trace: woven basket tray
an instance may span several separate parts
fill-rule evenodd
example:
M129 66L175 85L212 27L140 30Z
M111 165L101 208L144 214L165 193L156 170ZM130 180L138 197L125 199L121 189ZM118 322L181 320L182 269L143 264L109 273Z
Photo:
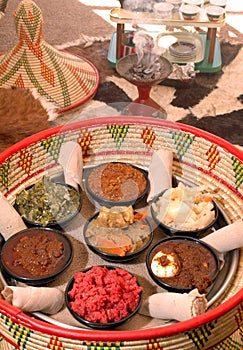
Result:
M200 185L206 185L208 189L218 193L220 204L229 218L233 222L243 217L243 152L220 138L195 128L176 123L151 118L127 117L109 117L76 122L68 125L56 127L34 135L18 143L0 154L0 188L8 200L12 202L18 192L29 184L37 181L47 169L54 174L60 172L61 168L57 161L60 148L63 143L71 140L79 143L82 148L84 165L91 165L106 161L120 160L147 167L150 162L153 150L161 148L172 149L174 153L173 174ZM242 349L243 345L242 333L243 319L243 282L242 278L243 264L243 250L241 250L239 265L233 281L213 307L204 314L187 321L174 324L141 330L117 331L102 331L67 329L57 325L52 325L29 316L0 299L0 349L47 349L64 350L76 349L89 350L104 349L108 350L189 349Z

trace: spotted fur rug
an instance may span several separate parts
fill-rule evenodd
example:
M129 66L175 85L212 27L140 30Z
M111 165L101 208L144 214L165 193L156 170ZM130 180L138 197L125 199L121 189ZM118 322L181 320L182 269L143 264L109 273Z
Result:
M167 119L180 122L200 128L223 138L234 144L243 146L243 84L242 68L243 50L242 45L243 41L242 35L239 35L233 39L228 36L229 27L225 26L221 41L222 68L219 72L213 73L198 73L190 81L184 82L172 79L168 79L157 86L153 87L151 95L157 102L167 110ZM86 48L84 43L80 45L72 45L66 48L69 52L86 57L94 63L100 72L100 85L94 99L88 103L89 107L84 106L85 110L90 110L92 116L92 107L95 111L99 106L108 105L114 107L119 110L119 106L132 101L137 97L137 88L123 79L117 74L115 69L110 66L107 61L107 55L110 43L109 41L99 41Z
M222 69L216 73L197 73L194 79L186 82L172 79L168 79L152 89L151 95L167 112L167 119L191 125L207 131L223 138L236 145L243 146L243 115L242 62L243 58L242 39L239 35L233 39L227 36L227 28L224 28L224 34L221 39ZM43 99L38 98L32 91L22 91L18 89L5 91L0 90L0 100L1 104L0 113L1 130L0 135L0 151L30 135L53 126L81 119L91 118L96 116L117 115L122 115L125 106L137 97L137 88L120 77L114 68L110 66L107 60L107 56L110 44L110 40L106 37L98 38L83 36L79 40L57 47L66 50L71 53L85 57L97 67L100 75L100 85L94 98L77 109L58 116L53 108Z

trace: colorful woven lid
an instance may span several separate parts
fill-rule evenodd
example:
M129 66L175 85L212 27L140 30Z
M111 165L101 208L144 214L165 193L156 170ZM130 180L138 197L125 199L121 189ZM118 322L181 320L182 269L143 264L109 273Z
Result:
M0 87L7 87L11 86L23 88L34 88L41 96L45 96L47 100L57 106L58 112L63 112L73 108L77 107L93 97L98 87L99 81L99 75L95 66L90 62L82 57L70 54L66 52L57 50L47 43L42 37L43 16L40 9L32 0L22 0L19 5L15 13L15 25L19 41L11 50L0 57Z
M7 1L9 0L0 0L0 16L4 13L7 5Z

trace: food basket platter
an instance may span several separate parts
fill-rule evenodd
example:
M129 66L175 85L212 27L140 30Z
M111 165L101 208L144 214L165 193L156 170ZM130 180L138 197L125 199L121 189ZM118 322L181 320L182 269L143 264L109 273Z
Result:
M103 264L106 262L101 258L97 257L94 253L90 252L85 243L83 236L84 223L89 219L89 211L87 208L97 211L97 207L90 206L88 202L89 200L85 194L83 198L86 205L86 210L81 210L79 217L74 220L71 225L64 228L72 242L77 258L68 271L64 272L61 278L49 285L49 286L63 289L71 277L72 273L89 266ZM207 297L208 303L208 307L212 306L223 294L230 284L238 267L239 259L239 250L234 250L223 255L224 264L214 284L209 290ZM131 273L135 274L140 281L146 286L143 294L146 297L156 292L161 292L161 288L155 286L155 285L149 277L147 272L145 263L147 250L131 264L130 262L120 264L116 262L108 264L124 268ZM61 325L67 328L87 329L87 327L76 322L74 318L70 316L66 309L59 314L52 316L48 316L40 312L34 312L33 315L40 319L56 325ZM156 327L175 322L172 320L159 320L147 318L137 314L131 322L118 328L120 330L136 329L140 329L152 327ZM230 223L230 221L221 208L218 220L212 229L218 229ZM161 229L155 227L155 237L153 243L165 237ZM3 284L16 285L16 281L10 279L9 281L3 278L2 279ZM139 210L147 210L147 204L143 202L139 206ZM79 259L78 256L87 256L86 267L84 258ZM153 226L151 215L148 213L148 219ZM177 178L178 182L183 179ZM62 173L58 176L62 177ZM188 183L187 185L193 185Z
M230 284L237 270L239 259L239 250L235 250L224 254L224 264L219 275L207 295L208 307L212 306L223 294ZM127 263L121 264L115 263L111 265L123 267L128 271L136 274L137 278L140 280L142 276L149 280L147 284L147 290L143 291L145 296L150 296L151 291L155 292L161 292L161 288L156 288L156 291L155 290L155 286L148 276L147 273L145 264L146 252L132 264ZM174 323L174 320L159 320L147 318L137 314L130 323L118 328L119 330L133 329L139 329L151 327L157 327ZM34 315L39 318L55 325L61 325L66 328L73 327L84 329L88 328L75 322L66 315L66 312L58 316L51 317L39 312L34 313ZM215 230L230 223L229 219L225 215L221 209L218 221L214 226ZM77 219L73 226L78 227L78 231L66 229L70 234L76 237L78 241L83 241L82 234L80 238L80 231L81 233L83 228L81 222L79 224ZM104 260L96 258L94 254L91 253L89 259L89 265L104 263ZM153 243L165 236L163 236L163 232L159 228ZM83 246L84 250L80 254L84 254L87 248ZM64 321L68 319L69 324ZM75 247L75 241L73 246L78 249L78 247ZM63 278L65 281L65 274Z
M146 117L109 117L81 121L47 130L28 138L1 153L1 190L9 201L13 202L16 195L21 189L37 181L46 171L54 177L61 173L61 166L57 162L60 146L63 142L74 141L78 142L82 148L84 164L87 168L102 162L118 160L132 163L144 168L148 167L153 151L160 148L172 149L174 154L173 175L187 182L205 186L216 193L220 212L220 218L222 225L242 219L242 180L238 172L242 165L243 154L238 149L220 138L197 129L180 124ZM206 332L203 341L203 349L216 347L220 343L233 341L241 345L238 333L242 323L241 313L243 300L241 275L242 263L242 252L237 250L227 254L221 277L223 281L218 282L208 295L210 307L206 313L191 320L176 323L172 322L150 323L141 316L142 323L132 322L120 329L108 331L96 331L85 329L74 323L67 326L67 318L63 323L63 314L53 320L38 313L34 317L26 314L0 300L1 314L0 334L13 346L23 349L26 343L29 349L41 349L49 344L62 343L60 349L74 349L81 345L83 349L95 346L99 340L99 346L105 346L110 350L114 345L118 349L147 349L155 343L166 349L182 349L182 344L191 350L198 346L199 334ZM69 273L73 274L73 269L82 268L93 263L82 242L82 229L80 228L96 209L90 201L86 200L79 216L68 227L69 234L80 247L73 260L79 263L69 269ZM24 154L31 158L31 169L27 169L19 163L19 158ZM136 262L129 264L129 268L139 276L136 264L144 264L142 255ZM151 282L141 274L140 282L147 288ZM22 330L16 335L11 330L17 328ZM24 341L22 335L29 331L29 335ZM162 232L156 229L155 240ZM100 257L95 257L98 264L103 262ZM59 279L58 283L66 282ZM206 330L210 328L210 335Z

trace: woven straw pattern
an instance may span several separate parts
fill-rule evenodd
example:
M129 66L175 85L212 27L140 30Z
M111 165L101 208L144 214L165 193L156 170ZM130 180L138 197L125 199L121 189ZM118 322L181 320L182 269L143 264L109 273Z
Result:
M15 87L36 89L41 96L43 96L61 111L67 110L79 106L93 96L98 88L99 78L97 70L89 61L84 58L72 55L66 52L62 52L55 49L42 39L42 27L43 23L42 12L35 3L29 0L22 0L17 9L15 15L15 25L19 41L11 50L0 57L0 87Z
M71 140L80 144L85 165L97 164L101 162L120 160L147 167L150 162L153 150L161 148L172 149L174 154L173 170L174 174L200 185L204 185L216 194L218 200L232 222L241 219L243 215L243 154L235 148L222 140L199 130L178 124L151 118L122 117L110 117L83 121L49 130L44 133L40 133L17 145L14 150L10 149L0 155L0 189L9 201L13 201L16 194L24 187L38 180L47 170L53 174L62 170L57 162L60 148L63 143ZM139 350L156 349L241 349L243 345L241 328L243 324L243 283L242 279L243 267L243 253L241 250L240 261L236 275L232 283L219 299L205 315L217 309L237 296L237 303L226 312L222 312L217 317L205 318L202 322L193 324L181 331L164 333L168 326L149 330L149 336L140 335L138 340L129 340L119 337L119 341L113 338L115 333L111 330L110 341L103 341L102 332L94 334L94 340L88 342L85 338L85 332L68 330L64 335L57 330L51 331L48 325L42 331L36 325L32 327L31 319L26 316L24 321L6 308L5 304L0 302L0 332L4 338L9 339L21 349L44 349L49 348L57 350L74 349ZM97 343L97 338L102 340Z
M0 0L0 12L4 13L3 12L5 11L7 5L7 1L9 0Z
M27 328L18 327L18 324L14 324L5 319L9 323L9 327L12 328L12 332L6 331L8 332L2 334L6 337L13 337L12 334L14 329L19 329L14 336L15 341L20 345L20 349L33 349L33 350L50 348L51 349L60 350L71 349L69 348L86 350L85 349L99 350L103 349L108 350L129 350L163 349L222 349L231 349L242 350L242 333L240 329L237 335L237 332L222 342L222 333L220 332L213 334L213 341L205 341L210 333L213 329L213 327L209 327L207 332L202 328L194 332L187 332L187 338L182 339L180 335L174 338L173 342L170 345L170 340L165 338L165 339L148 340L137 342L118 342L77 341L60 337L53 336L43 337L43 333L32 332ZM215 342L220 343L219 345L214 346ZM193 342L190 340L193 336ZM8 344L9 348L13 348Z

